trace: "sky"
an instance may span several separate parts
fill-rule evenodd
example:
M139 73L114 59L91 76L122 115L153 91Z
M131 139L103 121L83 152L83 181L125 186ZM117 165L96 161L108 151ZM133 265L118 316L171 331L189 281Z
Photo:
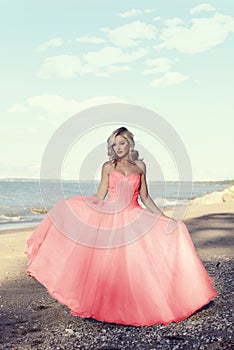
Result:
M1 138L0 178L39 178L42 159L47 145L58 128L80 111L99 105L114 103L122 103L141 106L158 114L172 127L181 140L191 162L193 181L225 180L234 178L233 156L234 144L233 132L234 128L234 72L233 68L234 54L234 6L231 1L145 0L125 1L34 0L1 0L1 66L1 100L0 104ZM72 144L67 152L61 172L63 179L76 178L83 161L96 146L106 141L111 132L120 125L112 120L110 115L110 123L102 126L102 121L97 119L95 128L87 131L82 140ZM126 116L125 124L135 135L136 147L145 160L154 158L166 180L178 180L178 169L167 148L150 134L150 129L139 127L137 119L130 128ZM99 176L102 162L108 159L107 154L102 154L95 176ZM149 172L151 180L157 179L157 174ZM152 158L147 157L146 149L150 150Z

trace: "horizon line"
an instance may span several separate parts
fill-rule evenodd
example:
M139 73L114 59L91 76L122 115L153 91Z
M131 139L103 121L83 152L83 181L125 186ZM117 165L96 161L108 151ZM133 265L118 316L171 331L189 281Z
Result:
M100 180L92 179L71 179L73 178L67 179L59 179L51 178L45 179L26 177L3 177L5 178L0 178L0 181L19 180L25 180L30 181L28 180L39 181L80 181L87 182L100 181L101 179ZM192 180L192 182L230 182L234 182L234 179L228 178L226 179L211 179L207 180L203 179L199 180ZM151 182L191 182L190 180L151 180Z

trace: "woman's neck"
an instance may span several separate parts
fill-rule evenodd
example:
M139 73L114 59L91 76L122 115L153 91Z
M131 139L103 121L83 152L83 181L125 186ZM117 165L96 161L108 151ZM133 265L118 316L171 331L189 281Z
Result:
M119 162L124 164L133 163L130 159L126 158L119 158L118 161Z

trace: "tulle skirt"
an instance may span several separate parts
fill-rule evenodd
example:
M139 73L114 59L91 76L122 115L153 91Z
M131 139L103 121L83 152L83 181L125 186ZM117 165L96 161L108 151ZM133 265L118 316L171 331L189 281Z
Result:
M94 246L100 236L100 228L108 221L108 228L105 232L106 236L115 237L116 225L113 224L114 220L133 220L137 215L141 218L137 225L138 232L145 230L145 222L152 217L152 213L141 208L135 208L126 212L120 217L110 220L110 214L100 213L93 211L87 215L79 232L79 227L76 228L79 239L74 239L74 234L70 237L61 230L61 223L66 227L71 225L70 219L63 207L65 200L61 200L57 207L57 213L61 212L60 219L60 225L56 225L48 213L29 239L26 253L29 259L27 269L27 273L35 278L46 287L50 295L69 308L72 315L121 324L140 326L158 324L166 325L183 320L205 305L216 296L217 292L212 286L213 279L209 276L197 254L186 226L182 221L178 222L175 228L170 234L166 234L169 220L166 216L159 216L157 221L152 224L148 231L124 244L99 246ZM88 208L82 197L70 197L69 202L70 207L78 208L82 215L93 209ZM79 238L86 237L86 226L88 235L93 235L93 244L82 244ZM95 230L88 232L90 225L87 224L91 218L95 225Z

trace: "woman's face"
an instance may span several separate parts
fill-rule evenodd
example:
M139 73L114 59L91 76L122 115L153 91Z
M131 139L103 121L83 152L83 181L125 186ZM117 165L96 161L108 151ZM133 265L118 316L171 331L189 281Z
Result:
M119 158L123 158L127 156L128 156L130 147L129 143L127 139L120 135L118 135L115 139L115 144L113 145L113 149L116 154Z

